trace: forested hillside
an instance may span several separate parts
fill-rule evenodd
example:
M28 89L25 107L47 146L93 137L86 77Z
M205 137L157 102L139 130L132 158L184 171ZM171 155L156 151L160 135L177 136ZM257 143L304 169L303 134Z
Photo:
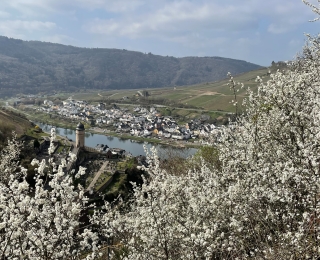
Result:
M226 77L228 71L234 75L260 68L260 66L245 61L216 57L191 57L179 58L149 54L139 52L115 49L99 49L81 48L57 44L34 41L23 41L0 36L0 94L5 97L17 93L31 93L44 92L61 89L71 91L82 89L122 89L172 86L177 85L186 85L219 80Z

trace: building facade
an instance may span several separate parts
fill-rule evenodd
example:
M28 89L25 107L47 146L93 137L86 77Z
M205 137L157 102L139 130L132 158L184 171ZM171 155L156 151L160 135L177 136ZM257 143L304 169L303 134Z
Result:
M76 132L76 147L79 148L83 148L85 145L85 130L84 126L81 122L77 125Z

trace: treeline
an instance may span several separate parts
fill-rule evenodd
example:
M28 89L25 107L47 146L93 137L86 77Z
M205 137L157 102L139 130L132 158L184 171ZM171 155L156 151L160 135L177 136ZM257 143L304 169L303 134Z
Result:
M179 58L149 54L139 52L115 49L80 48L58 44L11 39L6 37L0 37L0 95L8 96L18 93L34 93L55 91L61 89L69 91L77 91L81 89L124 89L186 85L219 80L226 77L227 72L231 72L233 75L260 68L258 65L239 60L216 57L191 57Z

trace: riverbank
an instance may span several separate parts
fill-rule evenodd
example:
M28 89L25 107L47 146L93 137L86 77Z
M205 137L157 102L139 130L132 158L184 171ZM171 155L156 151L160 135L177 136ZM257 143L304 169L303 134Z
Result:
M131 153L134 156L146 155L154 146L157 151L165 157L169 151L175 151L176 154L180 154L185 158L192 155L196 153L198 149L179 145L169 144L163 142L161 143L159 139L157 143L153 143L151 138L145 138L138 140L132 140L132 136L116 135L112 135L108 133L104 133L103 129L94 128L97 131L86 131L85 136L85 145L92 148L96 148L97 146L106 145L111 148L119 148ZM63 137L74 141L76 138L76 132L74 128L73 129L61 128L57 126L53 126L56 128L56 134ZM34 122L46 132L50 132L52 125L43 124L40 122Z
M99 134L103 134L107 136L112 136L116 137L120 139L131 140L133 140L137 142L142 142L140 143L146 142L154 144L158 144L177 147L178 148L193 148L197 149L201 147L201 145L199 144L195 144L191 142L185 141L178 141L170 139L147 138L135 136L128 134L117 133L109 130L97 127L93 127L88 129L88 131L94 133Z
M102 134L108 136L116 137L120 139L128 140L132 140L143 143L145 142L153 144L158 144L166 146L172 146L178 148L193 148L198 149L203 145L194 143L192 138L190 141L181 140L165 139L154 138L131 136L133 135L122 133L116 133L116 132L106 128L96 127L92 127L88 124L85 123L86 132L96 134ZM69 121L64 118L50 118L50 114L39 113L39 112L31 114L26 111L23 111L10 106L6 108L12 109L12 110L23 114L30 120L34 122L40 122L47 125L51 125L62 128L69 129L75 129L77 122ZM29 112L34 112L33 110Z

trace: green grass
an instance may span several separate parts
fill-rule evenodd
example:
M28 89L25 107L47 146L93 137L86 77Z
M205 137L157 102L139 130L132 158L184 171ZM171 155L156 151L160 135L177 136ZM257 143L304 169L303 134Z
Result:
M121 188L122 187L123 187L126 182L127 178L127 175L124 173L117 173L116 175L115 173L113 180L108 187L108 189L104 192L108 195L109 194L117 194Z
M206 103L211 102L216 98L221 96L219 95L220 96L212 95L204 95L188 100L188 104L195 105L200 106L198 105L204 106Z
M112 179L112 175L111 172L109 172L101 174L100 178L97 180L97 184L98 183L100 184L95 187L96 192L97 191L99 191L110 179L111 177ZM100 181L100 183L99 183L99 179Z
M151 97L155 96L158 98L163 98L171 100L176 102L190 105L203 108L210 111L213 110L218 110L234 112L234 107L230 103L234 98L233 91L228 84L230 79L226 79L218 82L207 83L189 86L177 87L175 91L173 88L166 88L160 89L150 90ZM256 81L257 76L260 76L265 82L270 78L267 74L268 69L266 68L257 70L242 74L234 77L234 80L244 84L244 88L242 90L238 85L239 92L237 94L240 104L246 95L246 90L249 86L252 90L256 90L258 84Z
M190 94L182 92L183 91L171 91L173 92L168 92L164 94L161 95L161 98L166 98L172 100L177 100L177 101L191 97L190 96ZM159 97L160 96L156 97L159 98Z
M31 128L26 131L26 135L33 137L37 139L41 139L42 136L50 136L50 134L43 132L37 132L33 130L35 129Z
M64 146L60 143L58 148L56 152L58 154L59 154L64 150Z

